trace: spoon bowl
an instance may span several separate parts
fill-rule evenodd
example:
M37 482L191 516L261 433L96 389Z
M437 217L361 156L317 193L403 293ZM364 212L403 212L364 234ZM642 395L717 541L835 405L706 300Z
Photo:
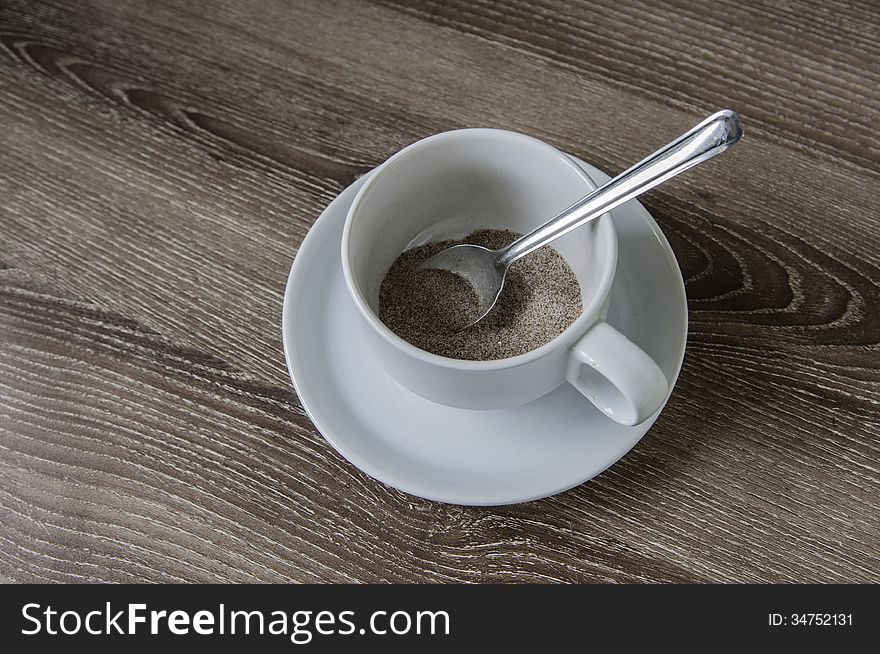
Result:
M420 266L421 269L439 269L451 272L465 279L476 293L477 303L474 312L468 312L463 320L464 324L454 326L459 329L464 329L478 322L489 313L496 303L503 287L507 267L497 265L499 250L492 250L478 245L462 244L447 248L429 259Z

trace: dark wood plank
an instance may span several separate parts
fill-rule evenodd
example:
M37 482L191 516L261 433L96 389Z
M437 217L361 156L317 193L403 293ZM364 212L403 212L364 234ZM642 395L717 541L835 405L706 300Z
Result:
M877 41L880 19L869 6L818 1L798 7L713 2L570 4L283 2L28 2L0 1L0 456L0 577L16 580L707 581L878 581L880 386L880 220L876 208L878 146L870 126L877 100ZM462 126L487 125L528 131L614 173L697 120L707 110L730 103L746 118L747 138L736 151L653 192L645 201L672 241L687 281L691 324L688 354L676 392L660 420L633 453L598 478L557 498L501 509L461 508L425 502L385 488L352 468L314 431L291 390L279 345L280 303L290 261L316 215L340 190L398 148L429 133Z
M566 66L580 76L613 80L632 93L679 106L710 110L717 106L736 105L753 130L757 129L765 139L818 150L825 154L864 165L876 164L880 155L876 130L876 106L880 96L880 40L876 3L809 1L782 3L765 0L740 3L705 0L681 0L660 3L643 0L627 0L610 6L586 1L568 2L515 0L500 8L493 1L381 0L384 5L396 7L412 15L523 50Z

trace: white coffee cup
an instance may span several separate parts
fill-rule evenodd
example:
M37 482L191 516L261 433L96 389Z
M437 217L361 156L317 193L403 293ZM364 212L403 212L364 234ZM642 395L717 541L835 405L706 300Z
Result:
M527 403L568 382L611 419L628 426L640 423L657 411L668 394L668 382L654 360L605 321L617 262L617 237L609 214L554 241L552 245L565 259L579 280L584 307L581 315L557 338L527 353L505 359L482 361L450 359L419 349L393 333L378 317L379 288L388 268L403 251L431 241L463 237L476 229L495 228L527 233L594 189L595 185L573 160L544 142L519 133L493 129L464 129L434 135L404 148L371 173L355 197L347 215L342 238L342 265L347 288L366 324L367 344L384 369L398 382L416 394L445 405L469 409L493 409Z

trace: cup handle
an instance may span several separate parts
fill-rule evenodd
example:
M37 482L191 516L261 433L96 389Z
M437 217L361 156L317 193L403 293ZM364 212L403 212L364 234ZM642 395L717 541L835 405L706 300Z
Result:
M654 361L644 351L622 334L605 322L598 322L571 348L566 377L569 382L599 409L614 421L627 426L638 425L658 410L668 394L668 383L665 376Z

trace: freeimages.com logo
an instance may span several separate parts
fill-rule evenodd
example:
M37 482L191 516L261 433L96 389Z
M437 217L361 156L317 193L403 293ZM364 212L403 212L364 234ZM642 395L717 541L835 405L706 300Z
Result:
M107 601L102 608L86 611L70 610L58 611L50 605L44 607L37 603L27 603L21 609L25 624L20 631L23 636L71 636L83 633L95 636L115 635L142 636L168 634L176 636L260 635L287 636L293 644L308 644L317 635L325 636L372 635L414 635L435 636L450 634L450 615L445 611L373 611L364 626L358 627L354 611L325 611L302 610L294 611L230 610L222 603L215 610L200 610L193 612L182 610L150 610L145 603L131 603L118 610Z

